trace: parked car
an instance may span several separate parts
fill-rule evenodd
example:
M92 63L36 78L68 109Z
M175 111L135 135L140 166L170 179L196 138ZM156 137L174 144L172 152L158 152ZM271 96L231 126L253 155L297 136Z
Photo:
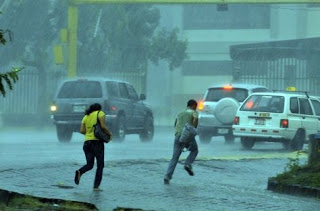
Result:
M252 93L257 92L268 92L270 91L267 87L258 85L236 83L238 84L226 85L218 85L209 87L204 95L203 100L198 103L199 118L198 129L198 133L200 142L205 143L210 143L212 136L224 136L226 142L230 143L234 142L234 135L232 131L232 126L237 110L242 102Z
M57 135L59 142L68 142L71 140L73 132L79 132L81 121L84 115L85 110L93 103L99 103L102 105L102 109L106 114L106 124L110 129L114 136L115 140L122 141L124 140L126 134L139 134L141 141L151 141L154 133L154 120L153 113L150 107L144 103L146 97L142 93L139 98L137 93L133 86L129 83L124 81L113 80L102 78L85 78L83 79L72 79L64 81L58 88L51 107L53 121L56 126Z
M234 135L241 137L241 143L244 149L250 149L254 146L255 142L262 141L277 142L282 143L285 149L294 150L301 150L305 142L309 140L309 136L320 132L320 100L307 94L294 92L284 92L282 93L274 92L268 93L255 93L249 96L238 110L234 121L233 130Z

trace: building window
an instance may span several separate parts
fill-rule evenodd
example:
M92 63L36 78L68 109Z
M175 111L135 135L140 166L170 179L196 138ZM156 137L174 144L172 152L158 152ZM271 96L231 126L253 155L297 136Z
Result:
M207 4L209 5L185 5L183 12L183 26L185 30L210 29L270 29L270 5L264 4L238 4L228 5L228 10L218 10L217 5Z

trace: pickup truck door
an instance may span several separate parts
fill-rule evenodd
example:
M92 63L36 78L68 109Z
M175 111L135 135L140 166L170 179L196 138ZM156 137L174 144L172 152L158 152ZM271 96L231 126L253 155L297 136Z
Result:
M141 128L143 124L144 119L144 115L145 111L143 103L140 100L136 91L132 85L128 84L126 84L127 90L128 90L129 98L131 101L132 111L132 115L129 121L129 123L132 127L133 128Z

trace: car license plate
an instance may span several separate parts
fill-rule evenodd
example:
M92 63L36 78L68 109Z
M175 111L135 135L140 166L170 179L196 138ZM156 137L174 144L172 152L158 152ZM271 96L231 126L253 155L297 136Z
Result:
M230 131L227 129L225 129L221 128L223 129L218 129L218 133L221 134L226 134Z
M73 108L73 112L84 112L86 108L86 106L82 105L74 105Z
M270 117L270 113L259 113L259 116L262 117Z
M258 118L260 119L256 119L255 124L256 125L265 125L265 119Z

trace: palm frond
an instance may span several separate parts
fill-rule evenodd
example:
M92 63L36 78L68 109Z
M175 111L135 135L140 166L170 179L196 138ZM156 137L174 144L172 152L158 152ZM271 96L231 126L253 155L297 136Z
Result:
M3 96L4 98L6 93L6 92L2 83L2 75L0 75L0 91Z
M0 74L0 91L4 98L6 93L3 83L3 79L7 84L7 85L11 91L13 88L13 83L16 83L19 78L18 76L18 72L19 72L24 68L19 68L16 67L12 68L12 71Z
M14 89L13 88L12 83L10 80L8 75L10 73L8 73L4 75L3 74L3 78L4 80L7 84L10 90Z

